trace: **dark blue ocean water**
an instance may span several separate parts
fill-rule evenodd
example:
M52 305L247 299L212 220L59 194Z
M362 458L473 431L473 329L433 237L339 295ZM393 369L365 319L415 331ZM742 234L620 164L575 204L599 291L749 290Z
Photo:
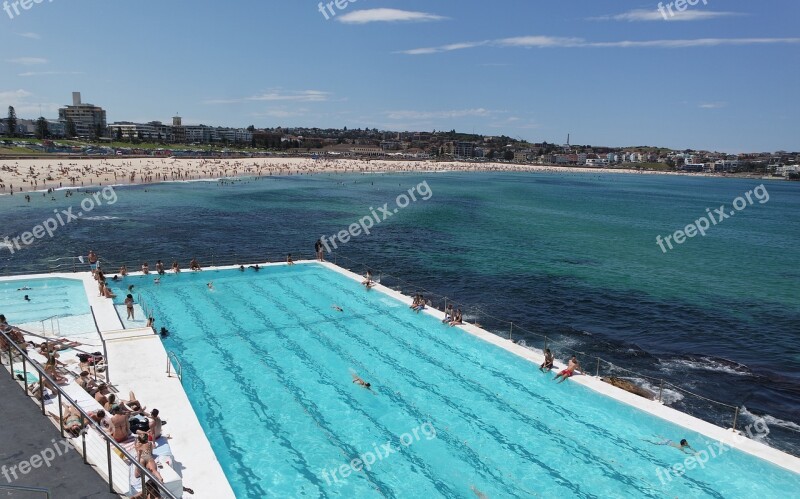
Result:
M50 259L86 254L91 247L113 265L178 260L185 266L194 255L205 265L222 262L280 260L290 251L296 257L311 257L314 241L322 235L331 236L386 205L392 216L338 248L330 258L361 273L368 264L385 284L409 293L422 290L438 306L447 298L463 307L466 318L533 348L543 348L545 334L556 355L563 358L576 349L586 365L597 365L593 355L645 375L631 375L601 362L600 373L627 376L657 391L661 379L702 396L740 408L739 428L764 415L770 429L765 442L800 456L800 184L779 181L615 174L448 173L444 174L338 175L271 177L243 181L182 183L116 188L117 203L103 205L15 254L0 246L1 272L46 268ZM17 236L53 214L54 209L78 208L84 193L68 198L58 191L53 196L36 194L29 204L19 195L0 197L0 238ZM722 425L731 425L735 409L704 401L667 385L663 398L672 406ZM655 241L723 206L736 214L664 253ZM424 182L409 205L394 213L399 195ZM734 211L732 201L750 191L753 203Z

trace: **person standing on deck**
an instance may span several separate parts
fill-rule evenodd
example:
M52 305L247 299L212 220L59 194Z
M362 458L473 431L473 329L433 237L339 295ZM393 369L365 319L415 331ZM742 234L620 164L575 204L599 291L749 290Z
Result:
M94 274L97 270L98 266L97 264L98 260L97 256L93 250L90 250L88 255L88 259L90 266L91 272Z

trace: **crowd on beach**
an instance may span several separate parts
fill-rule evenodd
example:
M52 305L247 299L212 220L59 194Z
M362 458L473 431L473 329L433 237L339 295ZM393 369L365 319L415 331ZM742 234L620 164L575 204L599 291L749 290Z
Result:
M192 159L158 158L120 159L110 158L73 160L69 162L40 159L7 160L0 165L0 195L37 191L48 194L57 189L76 189L110 185L133 184L149 184L163 182L180 182L239 177L258 177L288 175L307 175L327 173L377 173L398 172L402 173L469 172L483 171L496 172L526 172L601 173L605 170L583 167L564 167L524 164L420 161L343 158L302 158L276 157L272 158L233 159ZM640 174L645 172L633 170L612 170L616 173Z

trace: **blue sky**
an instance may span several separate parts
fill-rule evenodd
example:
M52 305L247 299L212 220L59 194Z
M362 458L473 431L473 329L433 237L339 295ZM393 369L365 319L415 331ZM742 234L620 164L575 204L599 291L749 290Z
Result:
M81 91L84 100L107 108L109 121L168 121L177 111L187 123L230 126L304 126L422 130L455 130L562 143L571 132L573 143L616 146L653 145L738 152L800 150L800 27L800 3L793 1L700 0L672 17L664 5L665 21L655 1L426 0L359 0L319 11L319 0L187 1L45 0L26 9L0 11L0 106L14 105L20 117L56 116L58 107L71 102L71 91Z

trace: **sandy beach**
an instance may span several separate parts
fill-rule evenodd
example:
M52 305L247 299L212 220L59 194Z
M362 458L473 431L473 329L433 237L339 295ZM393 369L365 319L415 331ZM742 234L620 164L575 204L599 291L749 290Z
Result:
M502 163L484 163L339 159L285 158L201 159L148 158L126 159L119 158L75 159L55 158L51 159L40 159L0 160L0 194L20 193L65 188L83 188L87 187L126 184L144 184L173 181L185 181L247 176L296 175L328 173L433 172L461 171L465 172L484 171L583 173L597 174L606 173L688 175L684 173L574 167L562 167L538 165L521 165Z

